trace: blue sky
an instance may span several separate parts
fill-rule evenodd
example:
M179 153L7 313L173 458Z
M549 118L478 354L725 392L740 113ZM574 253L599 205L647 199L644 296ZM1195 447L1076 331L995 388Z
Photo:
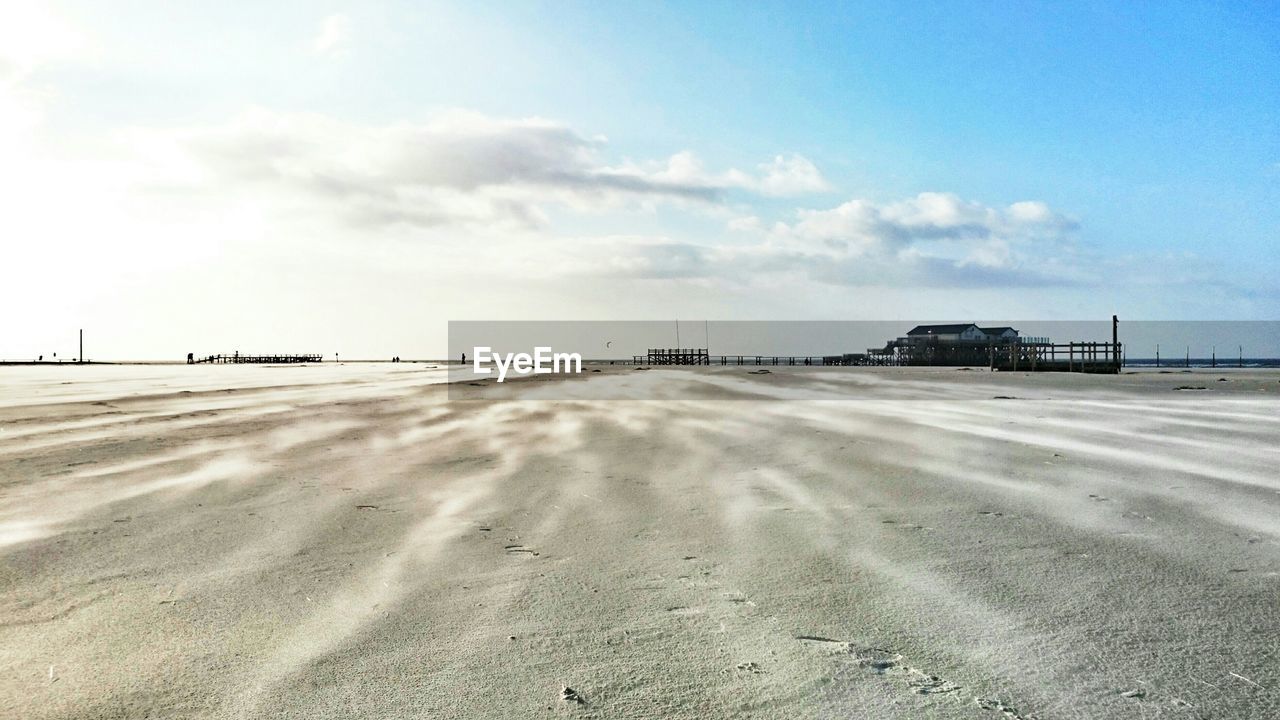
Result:
M1266 4L1034 3L206 3L65 3L3 5L11 31L0 33L0 128L9 131L6 189L24 211L0 220L0 234L30 239L10 252L7 304L69 278L67 291L0 342L0 356L56 344L63 327L96 322L119 355L173 354L170 346L316 342L372 354L429 352L441 342L444 320L471 318L869 318L1094 317L1276 319L1280 303L1280 13ZM271 310L226 300L221 288L265 285ZM163 299L187 295L180 311Z

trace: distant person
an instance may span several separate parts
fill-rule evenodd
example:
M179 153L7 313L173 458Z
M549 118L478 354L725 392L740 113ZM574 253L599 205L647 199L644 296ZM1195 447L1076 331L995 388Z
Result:
M466 355L464 351L461 355L461 364L464 365L466 364Z
M187 364L193 364L194 362L194 357L193 353L188 353L187 356Z

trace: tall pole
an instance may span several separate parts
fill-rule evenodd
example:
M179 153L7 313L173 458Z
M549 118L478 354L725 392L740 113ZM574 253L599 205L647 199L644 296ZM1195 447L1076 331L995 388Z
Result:
M1113 314L1112 319L1112 358L1118 368L1121 364L1119 353L1118 334L1118 319L1117 315Z
M678 350L680 348L679 329L679 323L678 318L675 322L676 339L677 341L676 345Z
M1158 343L1156 346L1156 367L1159 368L1160 366L1160 347Z
M84 362L83 343L83 329L79 329L79 355L78 362Z

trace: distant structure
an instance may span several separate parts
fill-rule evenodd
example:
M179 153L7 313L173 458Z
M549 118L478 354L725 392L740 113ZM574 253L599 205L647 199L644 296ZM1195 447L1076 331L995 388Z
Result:
M974 323L916 325L904 335L889 341L882 348L870 348L864 353L847 353L839 355L815 356L710 355L706 348L649 349L646 354L633 356L632 363L654 365L914 366L935 366L988 367L993 370L1020 371L1054 371L1100 373L1118 373L1123 363L1123 349L1118 340L1118 318L1112 317L1112 342L1072 342L1055 344L1047 337L1024 336L1015 328L1007 326L980 326Z
M870 348L865 356L841 356L853 360L844 364L915 366L987 366L994 370L1055 371L1104 373L1118 373L1123 359L1122 347L1118 340L1118 321L1113 315L1112 342L1073 342L1055 345L1048 337L1023 337L1017 329L1008 326L981 327L974 323L919 325L908 331L906 335L890 341L882 348Z
M649 348L645 357L646 364L653 365L707 365L711 364L707 348Z
M1011 348L1018 347L1019 352L1034 353L1037 348L1051 345L1050 339L1043 337L1022 337L1017 329L1007 326L983 328L973 323L954 324L918 325L909 330L905 335L890 341L882 348L868 348L864 364L917 366L921 365L966 366L995 365L995 358L1007 356Z
M321 354L277 354L255 355L241 355L237 352L231 355L215 355L193 358L192 354L188 353L188 364L277 364L320 363L323 359Z

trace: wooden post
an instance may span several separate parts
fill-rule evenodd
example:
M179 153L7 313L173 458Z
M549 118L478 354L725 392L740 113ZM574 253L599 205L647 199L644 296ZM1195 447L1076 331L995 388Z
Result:
M1111 361L1118 367L1122 366L1122 362L1119 356L1118 329L1118 316L1113 313L1112 320L1112 354Z
M83 342L83 329L79 329L79 355L78 362L84 363Z

